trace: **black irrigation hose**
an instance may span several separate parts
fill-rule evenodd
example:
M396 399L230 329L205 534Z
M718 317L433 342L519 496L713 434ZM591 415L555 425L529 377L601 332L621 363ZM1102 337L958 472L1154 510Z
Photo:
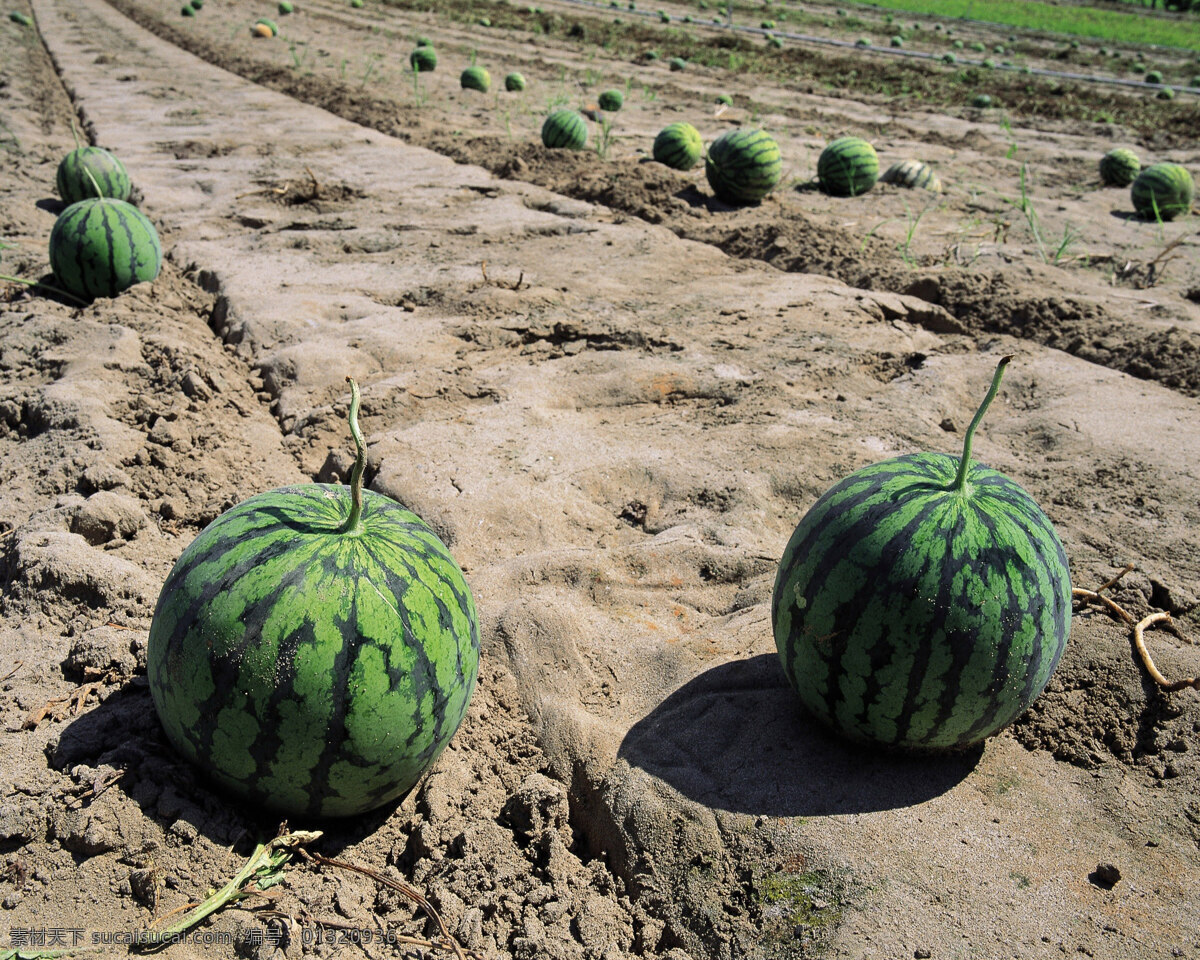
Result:
M892 57L904 57L942 63L942 55L887 47L861 46L854 42L799 33L723 23L693 21L684 25L705 28L776 37L814 45L844 48ZM1200 95L1200 87L1190 86L1172 87L1168 84L1147 83L1143 81L1034 68L1009 66L999 64L987 69L1003 70L1022 75L1030 75L1127 87L1146 91L1167 89ZM591 0L551 0L551 2L569 4L606 12L614 9L607 4ZM661 21L661 13L648 11L621 9L622 16L628 14ZM983 67L983 61L960 57L956 55L955 66L972 66ZM668 15L672 22L685 23L681 17Z

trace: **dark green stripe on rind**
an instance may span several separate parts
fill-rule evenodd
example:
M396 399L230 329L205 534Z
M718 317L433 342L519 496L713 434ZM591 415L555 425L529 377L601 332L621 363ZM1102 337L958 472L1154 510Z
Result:
M437 537L417 517L386 498L365 491L361 536L337 533L350 508L348 487L309 485L261 494L235 507L209 526L183 554L164 587L151 631L148 671L156 705L169 738L182 752L243 798L287 811L336 816L368 810L404 793L443 750L464 716L478 669L479 637L473 600L459 569Z
M60 161L56 174L56 188L63 201L68 204L100 196L127 201L131 191L131 182L123 163L113 154L101 148L89 146L75 149L69 153Z
M986 467L971 465L968 496L947 490L959 465L956 457L920 454L879 463L849 476L821 497L797 528L781 560L772 603L775 637L786 675L813 714L855 738L920 750L961 749L1000 730L1022 713L1045 686L1065 647L1070 622L1070 583L1062 546L1045 515L1018 485Z
M738 130L726 131L710 145L706 160L706 175L710 185L717 197L728 202L755 202L762 199L778 184L782 171L782 160L777 143L763 130Z
M68 206L57 219L52 229L49 244L50 261L55 276L67 291L83 298L112 297L136 283L155 279L161 266L162 252L157 232L151 222L133 206L123 201L107 199L90 199Z

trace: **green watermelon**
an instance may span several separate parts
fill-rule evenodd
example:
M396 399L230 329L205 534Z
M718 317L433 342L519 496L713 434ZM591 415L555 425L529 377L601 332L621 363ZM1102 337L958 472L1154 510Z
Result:
M929 165L914 159L895 162L879 178L881 182L890 183L901 187L913 189L925 189L935 192L942 192L942 185L939 178Z
M542 142L546 147L579 150L585 146L587 139L587 127L584 118L575 111L565 108L555 111L546 118L541 129Z
M903 47L904 43L903 39L900 35L895 35L890 38L890 44L892 47L899 48Z
M274 37L278 35L278 27L276 23L268 18L259 18L255 22L251 29L255 35L267 37Z
M366 450L357 423L359 392L352 384L350 422L358 453L350 486L305 483L254 495L218 517L185 549L167 579L158 600L148 639L147 676L157 713L170 743L209 777L250 804L291 815L352 816L378 807L405 793L436 760L460 725L475 685L481 644L471 590L447 548L420 518L387 497L361 489Z
M82 298L113 297L136 283L153 280L161 267L162 253L157 231L149 219L135 207L123 200L107 198L91 198L71 204L57 218L49 237L49 258L54 275L65 290Z
M1121 187L1129 186L1134 181L1141 169L1140 161L1135 152L1127 148L1115 148L1104 155L1099 162L1099 171L1102 182L1106 185Z
M350 0L350 7L357 9L361 9L363 6L363 0Z
M1144 77L1144 82L1154 84L1159 84L1163 83L1163 74L1157 70L1149 70Z
M277 7L278 15L287 15L294 12L294 6L291 0L279 0Z
M761 129L738 129L725 132L710 145L706 158L706 177L717 198L732 203L758 202L778 184L782 173L782 159L777 142Z
M9 15L10 21L22 26L28 27L33 25L32 19L27 15L19 11L12 11Z
M704 152L701 138L695 127L688 123L680 121L670 124L661 130L654 140L652 153L654 160L674 169L684 171L692 169L699 161Z
M526 89L526 81L523 75L518 72L511 72L505 76L505 90L511 92L519 92Z
M88 146L77 148L65 155L58 165L56 176L57 191L65 203L70 204L81 200L100 196L123 200L128 200L131 190L130 178L123 164L115 155L100 147Z
M624 97L622 92L617 89L609 89L600 93L598 99L598 104L601 110L608 112L615 112L620 110L624 104Z
M669 69L673 71L683 71L688 65L686 60L680 57L673 57L668 61Z
M841 197L854 197L869 191L876 182L879 172L879 164L876 152L870 144L860 138L847 136L834 140L825 147L818 159L818 178L821 188L830 195Z
M727 106L732 106L733 102L732 96L727 93L721 93L717 95L715 102L720 105Z
M462 89L469 89L484 93L488 92L490 88L490 76L487 70L482 67L473 65L465 68L460 76L460 84Z
M430 72L436 69L437 63L437 55L435 49L428 45L420 45L411 52L409 60L411 68L417 72Z
M1009 357L1001 359L988 393L966 433L962 457L923 452L879 462L850 474L820 497L798 525L783 554L772 597L773 632L785 674L812 715L850 739L920 752L962 750L980 742L1014 721L1044 689L1064 650L1071 623L1071 590L1066 556L1052 524L1028 493L1006 476L969 460L974 432L997 390Z
M985 93L979 93L974 96L971 101L971 106L980 109L986 109L992 106L992 97Z
M1133 182L1131 190L1132 203L1138 214L1147 219L1171 220L1180 215L1187 215L1191 210L1195 195L1195 184L1189 172L1181 165L1170 163L1156 163L1142 171Z
M189 4L185 4L181 9L181 15L185 17L194 17L196 12L194 8Z
M1156 98L1162 100L1173 100L1175 96L1174 90L1169 86L1165 86L1157 91Z

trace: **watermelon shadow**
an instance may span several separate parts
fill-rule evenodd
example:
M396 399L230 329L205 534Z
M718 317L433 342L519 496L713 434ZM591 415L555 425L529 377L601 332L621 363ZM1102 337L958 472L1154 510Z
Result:
M50 213L56 216L66 209L67 204L60 199L55 197L48 197L36 201L35 206L39 209Z
M716 666L686 683L628 731L619 750L620 758L669 784L689 799L718 810L766 816L812 816L872 812L908 807L944 794L963 780L977 765L983 749L939 757L901 755L852 744L835 736L805 712L782 672L777 655L768 654Z

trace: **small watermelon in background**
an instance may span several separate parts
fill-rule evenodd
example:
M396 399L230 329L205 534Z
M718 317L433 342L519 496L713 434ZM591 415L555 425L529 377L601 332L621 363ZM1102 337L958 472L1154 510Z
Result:
M652 151L653 159L673 169L684 171L694 168L704 153L703 144L700 135L693 125L680 121L670 124L661 130L654 140Z
M355 9L361 9L363 6L363 0L350 0L350 6Z
M733 102L732 96L727 93L719 93L715 101L719 105L728 106L732 106Z
M181 15L185 17L194 17L196 12L194 8L189 4L185 4L181 9Z
M1162 100L1173 100L1175 96L1174 89L1168 86L1164 86L1156 92L1156 98Z
M190 7L191 5L194 10L198 11L202 9L204 4L204 0L191 0Z
M461 570L439 538L419 517L382 495L361 488L366 449L357 421L359 390L351 380L350 428L358 451L350 486L306 483L254 495L218 517L181 553L160 594L148 638L147 675L157 714L172 745L203 772L248 803L291 815L350 816L376 808L407 792L442 753L463 719L476 682L480 645L475 603Z
M978 109L985 109L992 107L992 100L991 96L985 93L975 94L971 101L971 106Z
M1191 210L1195 195L1195 184L1189 172L1181 165L1170 163L1156 163L1142 171L1133 182L1131 189L1131 199L1136 212L1145 219L1171 220L1180 215L1187 215Z
M1115 148L1104 155L1099 162L1099 171L1102 182L1106 185L1121 187L1129 186L1136 178L1141 169L1140 161L1136 153L1128 148Z
M275 37L278 33L278 27L275 22L267 18L260 18L253 24L252 31L256 36L269 37Z
M688 65L686 60L680 57L673 57L668 61L669 69L673 71L683 71Z
M162 252L156 229L149 219L135 207L122 200L102 197L83 200L70 205L58 217L51 231L49 242L49 258L54 275L65 290L81 298L113 297L134 284L155 279L161 266Z
M771 600L774 635L785 674L812 715L850 739L923 752L962 750L983 741L1013 722L1043 691L1066 646L1071 619L1071 590L1066 555L1051 522L1029 495L1010 478L969 460L974 432L998 389L1009 356L1000 361L988 393L967 430L961 458L926 451L877 463L852 473L824 494L799 523L784 552Z
M506 91L513 92L520 92L526 89L526 81L522 74L518 72L512 72L506 75L504 83Z
M918 160L911 159L896 162L880 176L879 181L910 189L926 189L933 192L942 192L942 185L939 178L930 166Z
M900 48L904 45L902 37L897 35L890 38L890 45L895 48Z
M12 11L9 15L10 21L22 26L29 27L33 25L32 19L27 15L18 11Z
M100 147L86 146L77 148L63 157L56 170L56 188L63 201L68 204L99 196L128 201L131 190L130 178L123 164L115 155Z
M409 61L412 69L417 72L431 72L437 68L437 55L435 50L432 46L422 45L414 49L410 55Z
M957 58L955 54L951 52L948 52L942 55L941 60L945 63L950 64L954 64L957 62Z
M488 92L490 88L490 76L487 70L482 67L473 65L465 68L460 76L460 84L462 89L469 89L484 93Z
M620 110L624 104L624 97L622 92L617 89L609 89L600 93L598 99L598 104L601 110L608 112L615 112Z
M287 15L294 12L294 6L291 0L279 0L277 7L278 15Z
M870 190L878 178L879 164L876 152L869 142L857 137L842 137L829 143L818 158L818 179L821 187L827 194L840 197L856 197Z
M587 127L584 118L575 111L563 108L554 112L547 117L541 129L541 138L544 145L549 148L557 148L577 150L583 149L587 140Z
M1144 82L1148 83L1157 84L1163 83L1163 74L1157 70L1149 70L1144 77Z
M717 138L709 147L706 159L706 177L717 198L732 203L749 203L759 201L774 189L782 174L782 158L776 141L760 129L738 129L728 131Z

